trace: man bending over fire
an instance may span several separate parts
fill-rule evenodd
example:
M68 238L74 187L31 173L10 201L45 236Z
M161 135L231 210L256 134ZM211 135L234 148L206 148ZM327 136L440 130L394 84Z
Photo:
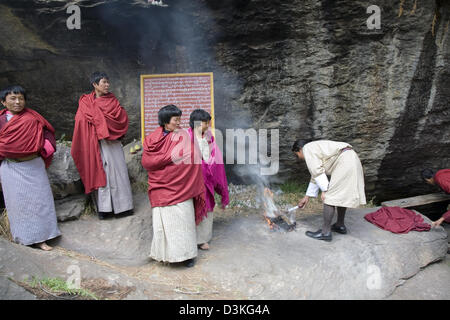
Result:
M332 241L332 236L331 231L346 234L347 230L344 223L346 208L355 208L366 203L366 199L364 191L364 182L363 169L358 156L350 144L342 142L338 142L326 140L322 140L310 142L307 140L296 140L291 150L297 155L299 159L305 160L306 164L311 175L311 179L305 196L299 202L299 208L305 207L309 200L309 197L317 197L320 188L322 192L321 197L324 203L322 228L315 232L307 231L306 235L314 239L328 241ZM335 210L337 207L338 218L336 223L331 225ZM329 181L327 175L331 177Z

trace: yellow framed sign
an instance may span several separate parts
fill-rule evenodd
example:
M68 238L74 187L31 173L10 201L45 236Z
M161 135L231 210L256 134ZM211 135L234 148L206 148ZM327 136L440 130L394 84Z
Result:
M142 140L159 126L158 121L158 111L166 105L171 104L175 105L182 110L181 127L186 129L189 128L189 117L191 112L196 109L203 109L211 114L211 127L213 134L215 129L214 104L213 73L188 73L186 74L167 74L141 75L141 134Z

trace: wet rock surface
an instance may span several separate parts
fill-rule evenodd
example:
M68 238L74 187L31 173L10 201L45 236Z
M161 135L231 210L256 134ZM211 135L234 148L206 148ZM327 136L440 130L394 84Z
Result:
M84 195L78 195L76 196L70 196L63 199L55 200L55 209L58 221L61 222L79 219L82 214L85 210L88 202L88 197Z
M84 193L84 188L80 177L70 152L70 144L57 143L56 151L53 156L52 162L47 171L53 195L55 199L62 199L68 196L78 195Z
M221 216L221 210L216 213L213 236L208 252L199 250L196 264L192 269L179 265L166 265L148 259L152 235L150 209L146 193L141 193L134 197L135 213L131 215L100 220L94 216L88 215L76 220L58 223L63 236L49 243L56 247L51 253L18 245L0 238L0 291L3 299L34 299L29 294L12 284L8 277L18 281L31 277L60 277L66 280L71 275L69 266L79 266L82 279L102 279L111 284L133 289L126 298L131 299L376 299L448 299L449 291L444 283L450 276L450 267L448 263L448 235L443 226L427 232L412 232L401 235L382 230L366 221L364 215L378 208L370 208L349 210L346 217L347 235L333 234L333 241L329 243L308 238L304 231L320 229L322 219L321 214L297 214L297 227L294 232L272 232L262 216L250 208L248 213L228 218ZM431 280L439 281L436 285Z
M112 214L104 220L99 220L95 214L83 216L80 220L70 221L59 225L61 231L63 236L55 242L57 245L63 248L79 252L92 257L112 263L127 266L143 265L148 263L150 251L150 247L152 235L151 222L151 211L147 194L141 193L134 197L134 214Z
M447 254L447 233L441 228L426 232L413 232L403 235L394 234L379 228L369 223L363 218L366 213L375 211L377 208L349 210L346 217L346 225L349 231L348 235L333 234L333 241L329 243L308 238L305 234L306 230L315 231L320 228L322 219L320 215L311 215L298 219L296 232L271 232L262 217L256 215L243 219L237 219L227 224L219 226L215 229L215 238L212 242L208 261L199 266L226 287L236 286L251 299L380 299L389 297L403 280L412 277L428 264L445 258ZM216 275L213 271L226 261L228 266Z

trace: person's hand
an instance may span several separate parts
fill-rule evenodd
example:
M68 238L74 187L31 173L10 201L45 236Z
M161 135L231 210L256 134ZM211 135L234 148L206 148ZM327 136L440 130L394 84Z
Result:
M325 199L325 196L326 192L322 192L321 195L321 199L323 203Z
M304 208L307 204L309 201L309 196L306 196L304 197L299 201L298 206L300 208Z
M444 218L441 218L437 220L433 222L432 221L431 227L434 228L440 226L440 225L444 220Z

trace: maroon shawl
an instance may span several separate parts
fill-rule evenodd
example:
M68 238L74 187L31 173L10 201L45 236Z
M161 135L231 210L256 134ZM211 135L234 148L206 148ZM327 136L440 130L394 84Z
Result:
M29 156L36 153L40 154L44 146L45 138L47 138L56 150L56 144L54 135L55 131L51 124L37 112L29 108L25 108L22 112L12 117L11 120L5 123L1 122L0 137L0 159L9 158L21 158ZM44 160L46 168L51 164L52 156L45 159ZM2 109L0 112L0 118L5 118L7 109Z
M434 180L435 182L445 193L450 194L450 169L443 169L438 171L437 171L435 175L434 176Z
M376 211L365 215L365 219L370 222L385 230L390 231L394 233L407 233L410 231L429 231L431 227L429 224L425 223L423 217L411 210L398 207L382 207Z
M194 154L199 154L194 151L195 145L193 140L185 130L180 130L164 135L163 128L161 126L145 138L143 151L142 162L143 167L148 171L148 181L149 185L148 190L149 199L152 207L157 207L174 205L193 198L194 204L196 225L206 216L205 191L201 165L201 161L194 161Z
M117 99L112 93L96 98L94 92L80 96L79 105L75 118L75 125L72 142L71 153L85 188L86 194L106 185L106 174L103 167L100 151L99 140L103 139L110 140L116 140L125 135L128 129L128 115Z

